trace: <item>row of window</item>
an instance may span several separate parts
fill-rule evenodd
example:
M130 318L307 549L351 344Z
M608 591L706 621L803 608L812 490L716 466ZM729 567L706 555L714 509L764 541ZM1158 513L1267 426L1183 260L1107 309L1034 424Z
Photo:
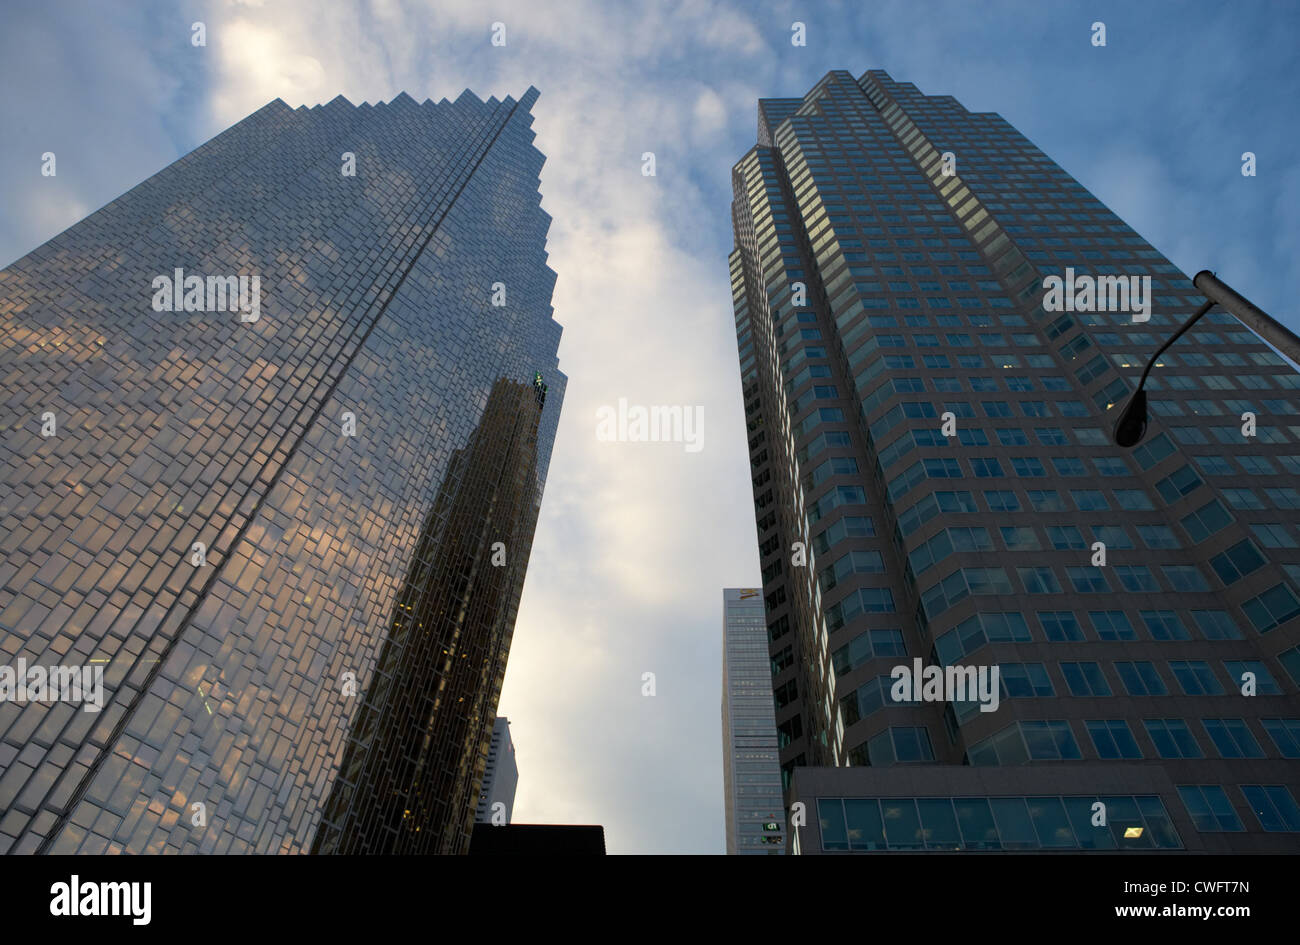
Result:
M1183 845L1158 795L1114 796L1059 796L871 798L820 797L816 800L823 851L952 850L982 851L1067 849L1084 850L1180 849Z
M1035 761L1079 760L1083 757L1068 720L1018 720L996 733L971 745L966 755L971 766L1013 766ZM1198 759L1206 757L1202 747L1186 720L1181 718L1142 719L1143 729L1157 757L1164 759ZM1220 757L1226 759L1263 758L1267 756L1246 721L1240 718L1206 718L1199 721ZM1137 760L1145 757L1125 719L1094 719L1083 722L1098 758L1108 760ZM1296 758L1300 719L1267 719L1261 721L1283 758Z
M1003 567L968 567L959 569L920 593L923 617L928 623L970 595L1007 596L1018 593ZM1121 590L1133 593L1159 593L1164 590L1146 565L1111 565L1103 568L1090 565L1064 567L1069 587L1078 594L1108 594ZM1241 604L1242 610L1256 631L1266 633L1300 614L1300 600L1287 584L1279 583ZM1034 595L1063 593L1064 589L1053 566L1015 568L1023 594ZM1186 640L1192 637L1181 621L1171 610L1143 610L1143 621L1154 640ZM1243 557L1256 567L1263 560L1243 552L1234 556L1234 551L1250 543L1244 542L1212 558L1212 564L1223 578L1235 581L1240 574L1236 560ZM1198 571L1175 570L1165 574L1177 592L1179 583L1199 588L1196 578ZM1287 570L1294 579L1300 577L1300 564ZM1112 586L1111 573L1119 586Z
M1070 796L871 798L825 797L816 799L823 851L952 850L976 851L1070 849L1083 850L1180 849L1183 845L1159 796L1074 795ZM1246 829L1221 785L1178 785L1177 792L1196 829L1201 832L1241 832ZM1300 832L1300 809L1289 787L1282 785L1239 785L1246 804L1265 832Z

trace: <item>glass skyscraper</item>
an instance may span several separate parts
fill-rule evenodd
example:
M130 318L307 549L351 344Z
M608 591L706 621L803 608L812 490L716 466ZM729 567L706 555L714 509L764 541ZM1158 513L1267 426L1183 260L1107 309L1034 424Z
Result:
M785 818L782 811L782 788L771 690L772 666L766 643L766 623L761 589L755 588L724 588L722 733L723 737L725 835L728 855L785 853Z
M1300 849L1300 490L1300 373L1227 313L1212 313L1162 357L1149 382L1154 418L1144 443L1130 452L1112 445L1109 429L1150 354L1204 301L1187 277L998 115L969 113L951 96L929 96L874 69L859 77L831 71L805 97L759 101L757 143L733 169L735 246L730 265L785 797L796 810L790 846L804 853L906 850L1162 850L1269 852ZM897 691L894 669L998 670L996 710L952 689Z
M564 388L545 242L550 219L541 209L529 90L521 99L418 102L403 94L386 104L354 106L343 98L309 109L274 101L0 272L3 467L0 471L0 665L102 671L102 707L0 691L0 852L465 852Z

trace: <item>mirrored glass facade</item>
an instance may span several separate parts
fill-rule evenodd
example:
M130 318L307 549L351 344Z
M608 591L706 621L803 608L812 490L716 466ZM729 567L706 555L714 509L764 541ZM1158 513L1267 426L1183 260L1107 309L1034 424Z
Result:
M69 701L0 699L0 852L464 852L566 381L560 371L538 176L544 157L532 146L532 88L521 99L418 102L404 94L386 104L298 107L272 102L1 272L0 664L102 667L103 707L96 713ZM256 317L212 292L212 278L244 278L257 292ZM199 276L201 289L159 310L157 279Z

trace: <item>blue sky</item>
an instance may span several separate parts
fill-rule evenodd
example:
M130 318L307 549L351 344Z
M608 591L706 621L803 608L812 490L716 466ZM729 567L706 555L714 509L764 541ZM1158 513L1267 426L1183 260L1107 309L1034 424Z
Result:
M930 94L953 94L967 109L1000 113L1187 273L1210 268L1272 315L1300 331L1294 299L1300 280L1300 134L1299 5L1288 3L854 2L722 3L351 2L75 3L7 1L0 17L0 265L6 265L273 98L312 106L342 94L355 103L385 101L404 90L417 99L541 91L533 125L543 154L542 207L554 217L549 238L557 320L566 328L559 355L569 383L501 706L510 719L520 767L516 822L604 823L611 853L722 852L720 693L721 587L757 584L758 568L728 281L730 168L754 142L757 98L802 95L830 69L882 69ZM595 412L619 400L704 407L704 449L687 453L680 444L598 442ZM40 176L41 154L57 153L57 177ZM1257 177L1241 177L1243 151L1257 154ZM190 45L192 22L206 23L207 47ZM657 176L640 175L642 152L656 152ZM1105 22L1107 47L1092 47L1090 26ZM794 21L806 23L807 46L789 43ZM506 46L490 45L493 22L506 24ZM657 695L641 695L644 672L656 673Z

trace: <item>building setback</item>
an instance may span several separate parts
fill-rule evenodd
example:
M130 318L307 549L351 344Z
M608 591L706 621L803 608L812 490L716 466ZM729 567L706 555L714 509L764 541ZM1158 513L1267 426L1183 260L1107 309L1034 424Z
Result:
M1300 647L1300 374L1228 313L1213 312L1163 355L1149 382L1154 420L1143 444L1129 452L1112 445L1109 428L1149 356L1203 300L1188 278L998 115L969 113L951 96L927 96L875 69L859 77L831 71L803 98L760 100L757 143L733 169L735 246L730 265L786 805L804 804L789 846L803 853L920 849L1294 851L1300 835ZM907 703L894 700L892 669L922 665L999 669L997 710L939 691ZM1057 281L1114 288L1116 275L1138 276L1124 308L1100 306L1082 291L1060 306L1044 292Z
M541 210L529 91L521 98L417 102L403 93L387 104L354 106L343 98L309 109L273 101L1 272L0 663L103 667L104 708L95 714L69 702L0 701L0 852L465 852L564 388L545 249L549 217ZM196 291L178 307L154 304L158 278L177 272L258 292L255 316Z
M773 668L768 655L766 623L761 589L726 588L723 592L723 678L722 715L726 852L732 854L785 853L785 818L782 812L782 786L771 692Z

